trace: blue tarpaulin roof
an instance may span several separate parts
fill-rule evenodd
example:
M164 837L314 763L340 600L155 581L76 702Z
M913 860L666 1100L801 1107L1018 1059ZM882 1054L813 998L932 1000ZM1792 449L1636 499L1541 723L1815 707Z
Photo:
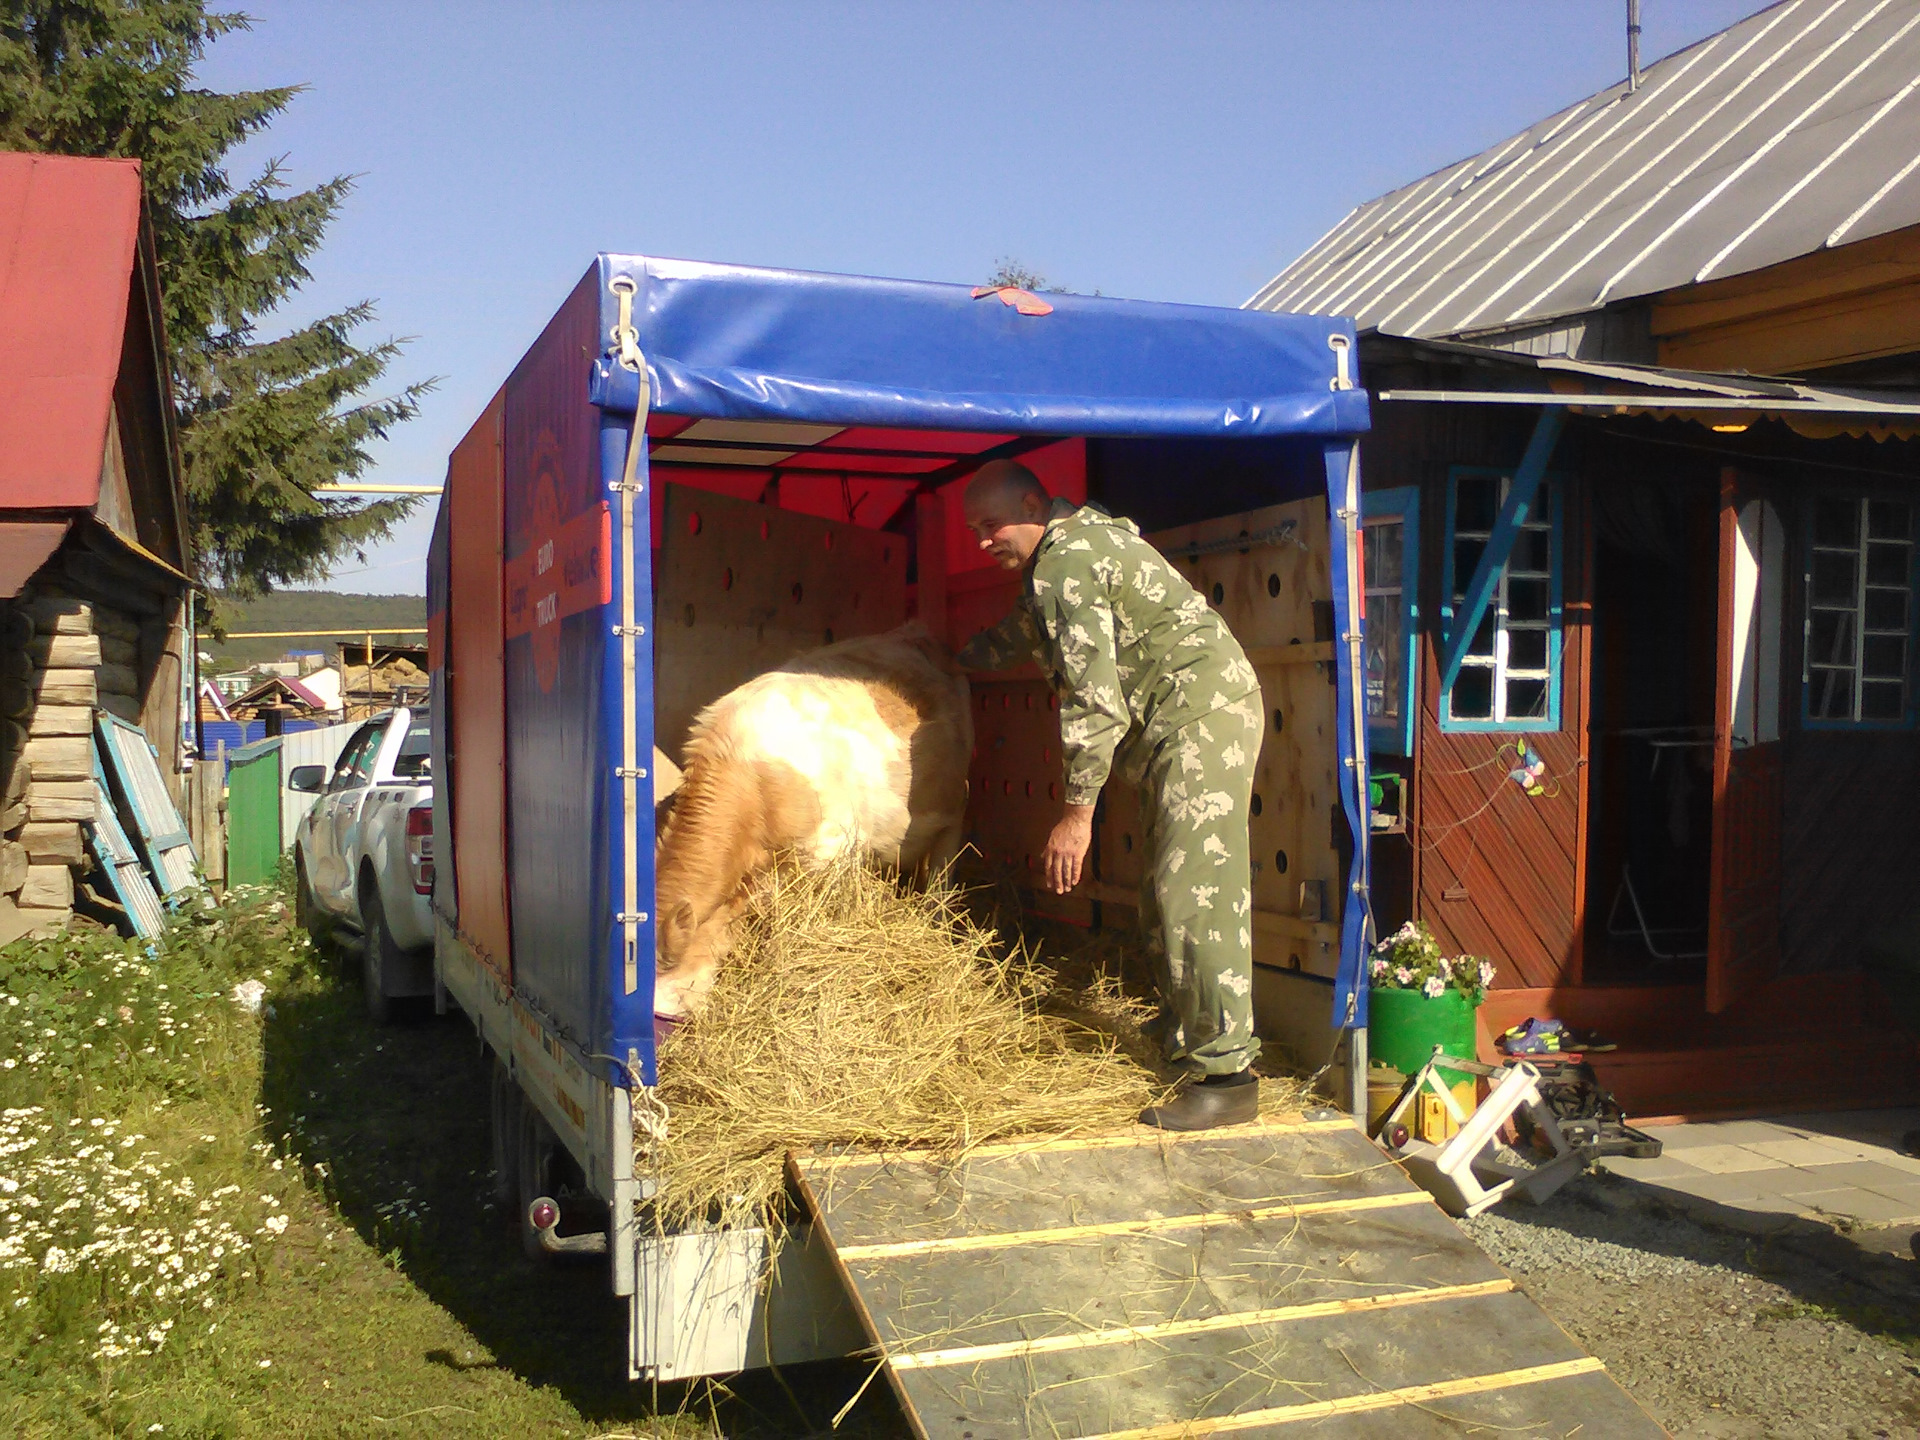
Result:
M634 281L634 325L650 370L652 410L701 417L1092 436L1350 436L1368 429L1368 401L1363 388L1333 389L1341 364L1329 337L1344 337L1352 357L1353 325L1335 318L1057 294L1043 296L1052 313L1025 315L993 293L975 299L970 286L814 273L610 254L601 256L604 335L612 335L619 309L607 285L623 275ZM632 411L638 398L635 376L604 359L597 368L594 399L608 409Z

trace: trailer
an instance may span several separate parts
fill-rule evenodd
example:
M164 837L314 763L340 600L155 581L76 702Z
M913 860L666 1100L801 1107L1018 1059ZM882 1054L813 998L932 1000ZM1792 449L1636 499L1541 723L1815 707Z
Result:
M1348 322L1332 319L600 254L453 453L427 564L434 749L436 971L442 994L474 1021L492 1055L496 1172L531 1252L606 1251L613 1290L630 1299L630 1373L661 1380L889 1347L853 1255L888 1253L885 1238L835 1245L847 1201L830 1176L795 1157L794 1192L812 1206L770 1266L765 1234L736 1228L665 1236L635 1219L650 1190L632 1138L671 1121L654 1095L654 754L674 757L698 708L795 653L916 618L953 644L1007 612L1018 581L985 565L961 525L957 488L987 460L1019 456L1055 493L1132 517L1224 615L1255 663L1271 718L1254 799L1256 1003L1262 1029L1317 1063L1344 1036L1349 1075L1363 1085L1370 806L1362 667L1357 437L1369 424ZM1034 671L977 683L969 841L1042 911L1087 927L1129 922L1137 874L1132 798L1110 793L1099 819L1091 878L1068 898L1038 896L1031 870L1059 807L1058 737L1045 682ZM1433 1210L1347 1121L1301 1118L1294 1127L1184 1149L1231 1170L1233 1145L1265 1146L1259 1165L1318 1163L1336 1150L1375 1179L1321 1200L1348 1221ZM1146 1155L1140 1135L1112 1153Z

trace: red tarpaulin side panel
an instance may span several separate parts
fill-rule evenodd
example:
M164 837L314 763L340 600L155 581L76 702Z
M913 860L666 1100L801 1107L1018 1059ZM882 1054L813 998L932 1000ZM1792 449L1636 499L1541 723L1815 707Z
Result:
M511 950L506 882L507 804L505 777L505 716L503 688L502 447L505 405L503 391L496 396L450 457L447 491L450 510L450 592L458 601L448 619L447 643L451 662L448 752L459 756L452 770L455 877L461 930L483 960L505 980L511 980Z
M10 599L17 596L29 578L44 564L61 542L69 527L69 521L0 523L0 598Z
M91 508L97 501L110 408L121 356L139 227L141 184L138 162L0 153L0 360L0 503L11 508Z

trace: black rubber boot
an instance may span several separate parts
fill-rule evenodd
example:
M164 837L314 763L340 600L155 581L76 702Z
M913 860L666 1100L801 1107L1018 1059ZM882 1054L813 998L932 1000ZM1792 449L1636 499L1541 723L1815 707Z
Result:
M1249 1070L1230 1076L1214 1077L1188 1084L1164 1104L1146 1109L1139 1118L1141 1124L1174 1131L1195 1131L1230 1125L1249 1123L1258 1118L1259 1088L1256 1076Z

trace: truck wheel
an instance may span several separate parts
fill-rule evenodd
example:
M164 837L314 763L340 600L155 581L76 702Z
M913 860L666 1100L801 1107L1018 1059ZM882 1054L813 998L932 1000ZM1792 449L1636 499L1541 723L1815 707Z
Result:
M384 992L383 975L390 969L398 969L406 955L392 938L387 926L377 883L369 879L363 883L360 908L364 929L364 942L361 948L361 967L368 1014L375 1023L386 1024L394 1018L394 1000Z
M493 1167L491 1185L492 1199L501 1207L513 1206L519 1199L518 1173L520 1112L524 1104L517 1085L496 1056L490 1064L490 1131Z

